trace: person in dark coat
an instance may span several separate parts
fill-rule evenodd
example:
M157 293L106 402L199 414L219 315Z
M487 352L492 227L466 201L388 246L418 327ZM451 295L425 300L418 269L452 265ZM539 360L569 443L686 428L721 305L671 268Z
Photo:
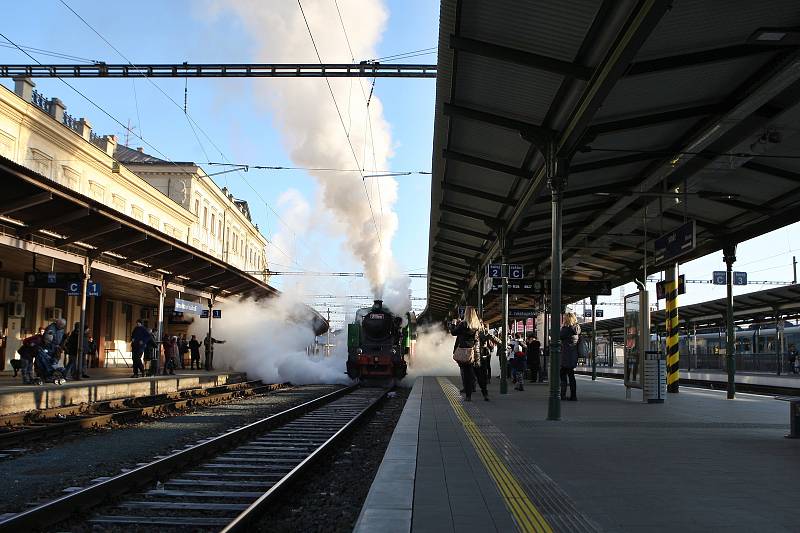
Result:
M217 339L212 337L209 332L206 336L204 340L205 352L205 370L209 371L213 369L213 364L214 344L223 344L227 341Z
M569 312L564 315L563 324L561 328L559 337L561 342L560 359L561 400L566 400L567 381L569 381L570 391L569 401L576 401L576 383L574 370L577 365L578 353L577 347L580 331L580 327L577 323L576 314Z
M470 401L476 377L485 401L489 401L485 373L474 367L480 367L480 333L483 328L474 307L466 307L463 321L450 323L450 334L456 337L454 352L458 349L471 349L471 358L465 362L458 362L461 373L465 401Z
M533 333L528 335L527 344L527 366L530 373L530 382L535 384L538 380L539 371L540 367L541 343L537 338L535 333Z
M134 377L144 376L144 366L142 362L142 357L150 339L150 334L143 324L141 320L138 320L131 334L131 346L133 366L133 375L130 377Z
M201 343L197 340L196 335L192 335L190 340L188 344L190 351L191 365L191 369L200 369L200 349Z

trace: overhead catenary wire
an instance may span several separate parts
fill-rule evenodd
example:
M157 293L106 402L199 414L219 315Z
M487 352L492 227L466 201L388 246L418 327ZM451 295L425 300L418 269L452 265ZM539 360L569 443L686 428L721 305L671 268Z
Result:
M363 173L367 169L361 168L344 168L322 167L304 167L288 166L248 164L221 162L206 162L210 166L230 166L261 170L272 170L276 171L283 170L293 170L323 172L342 172ZM364 175L365 178L374 177L402 176L407 175L431 175L431 171L413 170L404 171L382 170L372 170L378 174L372 175Z
M357 165L358 165L358 158L349 135L347 133L347 129L329 79L326 76L325 81L329 90L330 95L346 137L351 152ZM382 241L373 208L371 199L368 192L365 181L362 173L362 183L369 207L372 220L378 240L380 246L382 247ZM297 0L299 8L312 43L316 55L320 64L324 63L323 62L314 38L307 18L304 11L301 0Z

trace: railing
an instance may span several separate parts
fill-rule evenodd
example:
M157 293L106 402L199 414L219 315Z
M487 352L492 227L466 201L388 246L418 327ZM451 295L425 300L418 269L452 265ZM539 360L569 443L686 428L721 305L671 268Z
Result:
M124 364L126 368L130 368L132 366L128 362L125 357L125 352L123 352L118 348L106 348L105 351L104 367L109 367L109 352L115 352L120 356L114 355L114 365L112 366L117 366L117 362L120 358Z
M48 99L41 93L33 89L32 94L31 103L45 112L50 114L50 103Z
M104 136L90 132L90 137L89 141L93 144L101 148L101 149L105 149L105 140Z
M80 134L80 121L76 119L72 116L65 112L63 118L63 124L72 130Z

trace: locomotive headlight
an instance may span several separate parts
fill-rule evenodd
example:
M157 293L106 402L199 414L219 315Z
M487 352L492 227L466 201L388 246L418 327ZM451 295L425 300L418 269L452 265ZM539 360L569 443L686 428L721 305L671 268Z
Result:
M363 350L359 348L358 350L357 348L357 353L358 355L362 355L363 354Z
M397 354L397 352L396 348L392 348L392 354L395 355Z

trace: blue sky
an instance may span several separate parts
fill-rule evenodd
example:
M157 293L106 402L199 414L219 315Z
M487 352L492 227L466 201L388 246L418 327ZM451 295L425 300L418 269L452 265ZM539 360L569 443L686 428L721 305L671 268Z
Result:
M188 80L188 112L201 128L196 137L181 110L146 79L68 81L123 124L130 124L153 148L131 136L129 144L158 156L160 152L174 161L216 162L225 160L239 163L292 166L270 114L264 110L251 80L235 79ZM257 46L234 16L208 17L205 2L147 0L132 4L68 0L68 4L133 63L229 62L240 63L270 60L257 55ZM431 79L378 80L374 90L384 104L384 116L391 126L394 154L390 164L393 170L430 170L435 82ZM6 10L0 32L18 44L111 63L125 62L113 49L57 0L38 3L34 17L29 9ZM278 203L283 192L295 188L313 206L317 183L303 171L251 171L247 174L231 173L215 177L216 182L250 202L255 221L268 236L285 229L272 210L287 220ZM426 272L430 184L429 176L401 177L396 209L401 223L392 247L401 271ZM436 46L438 29L438 3L419 0L391 0L385 3L391 15L378 48L379 57ZM362 268L329 235L299 234L295 243L296 264L273 250L273 270L319 270L358 271ZM116 133L124 142L125 129L58 80L36 79L37 89L49 97L60 97L74 117L87 117L98 134ZM357 279L327 278L311 292L328 292L369 293L366 284ZM182 107L184 98L185 81L157 79L152 81ZM0 60L4 63L31 63L30 59L15 49L1 47ZM425 296L425 279L412 280L413 296ZM40 62L62 63L66 60L35 54ZM434 54L408 60L412 62L436 62ZM344 20L350 32L357 32L359 20ZM308 102L308 106L331 106L331 101ZM281 286L287 280L274 277L275 284ZM210 174L220 169L203 165ZM325 83L320 79L310 79L306 83ZM11 79L1 82L11 89Z
M272 117L259 100L253 81L240 79L188 80L188 112L204 131L194 135L181 109L145 79L68 81L122 123L128 124L158 151L131 137L130 145L178 161L230 161L249 164L292 166ZM270 58L257 57L257 45L234 16L208 17L206 2L185 0L159 1L147 0L132 4L69 0L69 4L131 61L153 63L266 61ZM391 127L394 152L390 168L398 170L430 170L435 80L382 80L378 80L374 91L384 104L384 115ZM6 9L0 31L18 44L114 63L125 62L115 51L57 0L39 2L34 9ZM246 174L230 173L215 178L219 185L229 187L235 195L250 202L255 221L268 237L286 229L273 212L286 219L279 200L286 190L295 189L313 206L317 185L305 171L250 172ZM396 209L401 224L391 247L401 270L424 273L427 262L430 185L429 176L399 177L399 193ZM427 0L386 0L390 16L377 52L381 56L437 46L438 2ZM735 269L748 271L751 280L792 280L792 256L800 250L797 224L740 245ZM344 251L341 239L322 232L300 234L288 252L296 253L296 264L273 250L272 269L358 271L361 267ZM37 88L49 97L58 96L67 106L67 112L77 117L87 117L98 134L116 133L124 141L125 129L58 80L37 80ZM710 279L712 270L725 270L720 252L681 266L688 279ZM316 283L313 292L370 293L362 279L327 278ZM724 297L724 288L690 283L682 304ZM153 81L182 107L184 96L185 80L157 80ZM29 59L18 51L0 46L0 63L30 63ZM413 279L413 296L425 296L425 279ZM631 284L600 301L619 303L619 294L634 291ZM605 307L605 317L618 315L621 308L610 304ZM737 294L768 287L752 285L735 289ZM350 32L358 32L359 20L345 20ZM435 62L435 54L408 60L412 62ZM36 54L43 63L65 61ZM309 106L330 106L330 101L308 102ZM289 278L273 278L279 288ZM219 169L203 165L210 174ZM364 198L354 191L354 202ZM307 83L325 83L317 78ZM1 80L9 88L11 80Z

